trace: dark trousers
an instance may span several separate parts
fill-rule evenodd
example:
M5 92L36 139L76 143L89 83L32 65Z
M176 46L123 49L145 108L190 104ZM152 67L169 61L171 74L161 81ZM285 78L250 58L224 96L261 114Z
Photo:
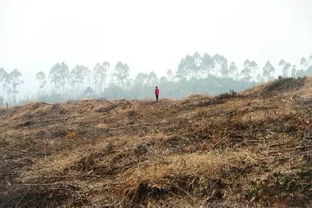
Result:
M159 97L160 96L156 94L156 99L158 102Z

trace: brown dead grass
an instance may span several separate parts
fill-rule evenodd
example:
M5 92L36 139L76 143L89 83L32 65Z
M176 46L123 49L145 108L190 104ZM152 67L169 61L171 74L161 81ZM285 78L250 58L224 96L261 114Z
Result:
M312 111L311 92L312 80L310 76L304 80L303 86L300 80L281 80L259 86L239 94L226 94L214 97L195 95L182 100L172 100L164 99L157 103L151 100L128 100L106 101L88 100L58 104L34 103L23 106L0 110L0 207L184 207L244 207L248 206L287 207L308 207L312 197L311 180Z

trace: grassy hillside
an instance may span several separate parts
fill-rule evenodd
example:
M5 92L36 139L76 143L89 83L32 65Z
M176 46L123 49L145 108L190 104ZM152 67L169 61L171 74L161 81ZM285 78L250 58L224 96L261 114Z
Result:
M282 79L251 89L239 94L224 94L214 97L203 95L194 95L182 100L173 100L163 99L157 103L151 100L129 100L107 101L88 100L58 104L35 103L0 111L0 207L150 207L255 207L312 207L312 77L296 79Z

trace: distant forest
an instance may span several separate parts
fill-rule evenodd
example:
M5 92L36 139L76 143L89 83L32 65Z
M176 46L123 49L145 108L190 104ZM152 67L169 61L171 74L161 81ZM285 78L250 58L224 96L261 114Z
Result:
M240 91L248 88L256 84L274 80L280 76L285 77L300 77L312 74L312 55L308 58L301 58L299 65L294 65L282 59L277 66L273 66L268 60L264 66L259 66L255 61L245 60L242 68L239 70L235 62L230 62L223 56L218 54L211 56L206 53L202 55L196 52L192 55L186 55L180 62L176 70L168 70L165 76L158 77L154 72L145 73L141 72L130 78L130 68L127 64L120 62L113 66L108 62L98 63L91 69L82 65L77 65L71 69L64 63L57 63L50 69L48 74L41 71L34 75L36 81L37 93L23 97L19 97L19 90L23 85L22 75L20 71L16 69L10 72L0 67L0 105L4 105L6 102L10 105L16 105L34 101L40 101L49 103L83 99L119 99L123 98L134 99L153 98L153 89L158 85L161 93L160 98L179 98L196 93L220 94L231 90Z

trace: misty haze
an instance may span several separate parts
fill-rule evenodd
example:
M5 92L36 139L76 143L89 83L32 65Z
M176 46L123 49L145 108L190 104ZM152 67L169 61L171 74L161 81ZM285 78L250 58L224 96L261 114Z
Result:
M135 0L131 1L71 0L1 0L0 5L0 207L182 207L312 207L312 28L312 0L180 0Z

